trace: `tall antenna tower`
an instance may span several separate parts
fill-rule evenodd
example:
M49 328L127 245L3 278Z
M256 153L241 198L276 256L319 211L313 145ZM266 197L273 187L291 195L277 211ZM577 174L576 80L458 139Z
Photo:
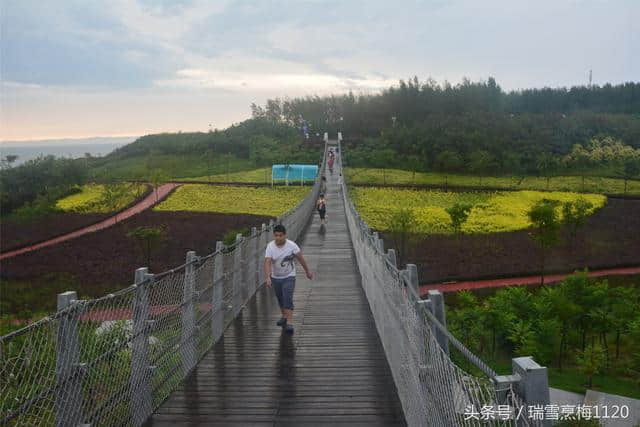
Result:
M589 83L588 87L591 88L592 86L592 71L590 68L589 75Z

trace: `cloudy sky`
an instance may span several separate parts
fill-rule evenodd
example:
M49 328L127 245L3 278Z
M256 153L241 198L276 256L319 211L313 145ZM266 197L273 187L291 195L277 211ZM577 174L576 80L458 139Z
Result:
M137 135L165 131L208 130L209 124L220 129L250 116L250 102L264 103L267 98L349 91L374 92L413 75L456 83L466 76L475 81L492 75L504 89L585 84L592 68L594 84L640 81L640 0L398 0L275 0L271 1L183 0L0 0L1 26L1 81L0 141L71 137Z

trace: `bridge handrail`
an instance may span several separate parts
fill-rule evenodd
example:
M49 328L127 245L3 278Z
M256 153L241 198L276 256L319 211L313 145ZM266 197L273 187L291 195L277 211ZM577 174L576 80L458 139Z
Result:
M383 240L366 223L360 216L349 195L348 179L344 167L344 152L338 140L338 160L343 177L341 189L343 195L348 226L364 288L408 424L413 426L436 425L539 425L538 421L527 418L524 396L518 394L518 385L522 378L516 376L500 376L447 330L444 320L444 304L440 292L434 292L433 300L420 300L416 266L408 264L403 271L396 264L396 254L392 248L385 253ZM478 377L465 372L452 361L449 354L449 342L465 357L487 377ZM467 419L467 410L472 406L477 411L484 407L492 407L496 412L500 406L506 414L505 419L496 418L489 420ZM516 421L516 414L521 414Z
M327 148L326 143L321 166L312 189L297 206L268 224L252 228L251 236L243 237L238 235L234 244L227 246L217 241L215 251L199 258L194 252L188 252L184 264L158 274L150 274L146 268L136 269L136 282L123 289L95 299L79 300L74 291L58 295L58 311L25 327L0 337L0 425L141 425L193 369L264 282L263 271L264 252L275 223L285 224L289 238L295 240L299 238L314 210L325 168Z

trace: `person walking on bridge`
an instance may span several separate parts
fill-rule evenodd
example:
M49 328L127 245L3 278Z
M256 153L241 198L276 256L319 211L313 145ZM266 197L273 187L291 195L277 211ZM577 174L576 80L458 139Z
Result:
M326 200L324 196L324 194L320 194L318 199L316 203L316 208L319 214L321 220L321 224L324 225L326 224Z
M296 258L305 270L306 276L309 280L313 280L313 275L306 262L298 245L286 237L286 230L283 225L279 224L274 227L274 240L267 245L265 256L264 269L267 288L273 288L276 295L282 316L277 322L277 326L282 326L287 333L293 334L294 330L292 319L294 307L293 302L296 275L295 262Z

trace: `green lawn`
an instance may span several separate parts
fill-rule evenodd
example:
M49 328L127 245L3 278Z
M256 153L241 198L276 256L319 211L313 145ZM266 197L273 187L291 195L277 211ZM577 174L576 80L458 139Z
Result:
M208 175L226 174L227 170L233 172L255 169L254 163L247 159L241 159L231 156L228 162L222 159L214 162L209 165L203 156L195 154L187 155L155 155L149 165L147 156L130 157L125 159L112 160L91 170L94 178L109 178L133 180L149 180L150 169L161 169L167 179L178 179L200 177Z
M257 169L226 173L215 174L210 176L206 175L202 176L181 178L180 180L189 181L200 181L223 182L254 183L258 184L271 183L271 167L266 167Z
M483 177L467 175L454 174L426 173L418 172L414 174L410 171L393 169L355 168L347 168L345 173L350 184L377 184L396 185L420 185L474 187L487 187L499 189L536 190L567 191L573 191L593 193L624 194L624 180L620 179L589 176L585 177L584 190L582 184L582 176L562 176L552 177L547 184L547 178L534 176L518 177L507 177L503 176L495 177L487 176ZM640 195L640 180L629 180L627 186L627 195Z

